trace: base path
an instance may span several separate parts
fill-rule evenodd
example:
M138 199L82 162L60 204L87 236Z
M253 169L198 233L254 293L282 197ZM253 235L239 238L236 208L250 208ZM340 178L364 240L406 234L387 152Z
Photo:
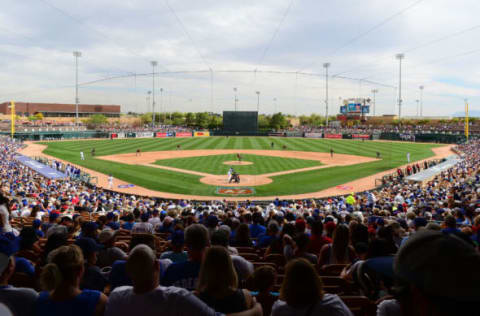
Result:
M157 160L174 158L237 153L253 154L269 156L307 159L320 161L325 165L321 166L260 175L267 178L270 176L304 171L304 169L313 169L326 168L335 165L348 165L362 163L377 160L369 157L335 154L332 159L328 153L289 151L247 150L179 150L179 151L145 152L136 158L134 153L97 157L96 158L130 164L148 165L152 167L169 169L169 167L151 164ZM261 200L288 199L297 199L320 198L346 194L352 192L360 192L375 188L375 180L396 171L397 167L377 174L346 183L321 191L295 195L253 197L232 197L187 195L155 191L137 185L129 188L118 188L118 185L126 185L130 183L118 179L114 179L114 190L126 194L132 194L170 199L209 200L243 201L247 199ZM26 141L27 147L19 151L20 154L32 157L42 156L50 159L54 159L74 165L70 162L42 153L47 146ZM97 187L108 188L108 175L77 165L75 166L94 177L98 178ZM456 153L450 149L455 145L449 145L431 149L436 155L424 160L441 159ZM215 176L204 173L178 169L179 172L196 174L206 177L219 177L211 179L211 185L226 186L226 175ZM247 179L241 175L241 185L236 184L231 186L253 186L246 183ZM257 183L258 179L252 178L251 183ZM345 188L352 188L347 192Z
M253 163L254 162L246 161L227 161L223 162L223 164L228 165L252 165Z

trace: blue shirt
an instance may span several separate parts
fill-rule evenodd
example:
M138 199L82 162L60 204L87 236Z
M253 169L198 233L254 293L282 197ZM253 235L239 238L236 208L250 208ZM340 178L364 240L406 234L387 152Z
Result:
M188 290L192 290L196 289L200 268L201 264L200 262L186 261L187 262L174 263L170 265L167 269L163 278L161 278L161 284L165 286L175 286L187 289Z
M256 238L260 235L265 233L266 232L266 228L264 226L257 224L250 224L249 226L250 234L251 238Z
M136 223L132 222L127 222L123 224L122 227L123 229L128 230L132 230L133 226Z
M49 292L41 292L36 302L35 315L38 316L63 316L67 315L72 316L94 316L95 312L96 306L100 298L101 292L90 290L83 290L82 293L71 299L63 301L53 301L49 296Z
M113 263L111 271L109 277L109 281L112 291L117 287L124 286L133 285L132 281L129 277L126 270L126 260L118 260ZM160 260L160 279L162 280L163 275L166 271L164 265Z
M120 227L119 223L117 222L109 222L111 223L107 223L106 226L107 226L114 230L118 230Z
M18 272L27 274L32 277L36 276L35 275L35 269L33 265L28 259L21 257L15 257L15 272Z
M263 234L258 237L258 241L257 246L261 248L265 248L269 246L272 242L272 241L276 239L277 238L269 235Z

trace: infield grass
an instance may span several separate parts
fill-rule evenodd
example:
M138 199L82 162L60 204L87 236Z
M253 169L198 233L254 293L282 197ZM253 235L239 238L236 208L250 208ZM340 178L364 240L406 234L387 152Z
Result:
M91 149L95 148L97 156L112 155L122 153L132 153L139 149L143 152L150 151L175 150L179 143L182 149L194 150L199 149L260 149L267 150L272 149L279 150L285 145L288 150L322 152L329 152L331 148L337 153L371 157L376 157L377 150L381 155L381 160L372 162L347 166L326 168L272 177L273 182L269 184L255 187L256 196L270 196L313 192L328 188L387 170L407 163L405 153L410 152L412 161L420 160L433 156L431 148L439 146L432 144L346 140L263 137L206 137L202 138L132 139L42 142L49 147L43 153L107 174L111 174L118 179L154 190L173 193L203 195L215 195L216 187L201 183L198 176L170 171L146 166L121 164L94 158L90 156ZM209 161L207 165L194 166L205 173L211 166ZM85 152L86 160L80 160L79 151ZM273 141L274 147L270 147ZM290 158L278 158L284 160Z
M255 175L282 171L296 169L318 166L323 165L318 161L290 158L275 157L246 154L241 154L242 161L253 163L250 165L228 165L223 163L225 162L238 160L236 154L226 154L224 155L218 155L195 157L183 158L165 159L156 161L155 164L183 169L196 171L219 175L225 175L232 166L236 172L240 174Z

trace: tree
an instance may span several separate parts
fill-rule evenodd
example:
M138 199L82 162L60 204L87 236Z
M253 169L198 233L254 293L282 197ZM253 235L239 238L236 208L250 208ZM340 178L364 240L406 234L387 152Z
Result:
M173 125L179 126L184 125L185 121L185 117L183 113L179 112L175 112L171 114L171 119L173 123Z
M277 113L273 115L272 116L270 122L270 127L273 129L277 130L286 128L289 124L285 116L281 113Z
M208 113L204 112L197 112L199 113L195 113L195 124L194 124L196 127L204 129L207 128L209 122L209 118Z
M185 114L185 124L190 127L194 126L195 124L195 114L191 112L189 112Z
M258 125L259 129L266 129L270 128L270 118L268 116L261 114L263 115L259 115L258 120Z
M87 119L87 126L95 128L107 123L107 119L104 115L100 114L96 114L91 116Z
M210 115L208 123L208 128L211 129L215 129L219 128L223 126L223 122L222 117L214 115Z
M152 120L152 113L145 113L140 116L140 120L142 124L142 125L146 125L151 124Z

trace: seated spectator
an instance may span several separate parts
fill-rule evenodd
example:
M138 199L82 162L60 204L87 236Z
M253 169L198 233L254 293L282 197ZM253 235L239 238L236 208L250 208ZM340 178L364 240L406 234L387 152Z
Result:
M102 246L97 255L97 265L101 268L109 266L112 266L115 261L120 260L127 260L127 254L120 248L115 246L116 236L115 230L108 229L104 229L99 235L98 239Z
M253 264L239 255L231 255L231 259L236 270L237 275L241 284L248 279L253 272ZM212 234L211 243L212 246L219 246L223 247L228 250L228 235L226 231L222 230L217 230Z
M114 230L118 230L120 227L120 225L118 221L118 216L113 212L109 212L106 216L107 221L105 225L106 226L107 226Z
M335 230L333 236L333 243L331 244L324 245L321 250L318 263L321 266L331 264L349 264L353 262L356 258L356 254L354 249L349 243L349 228L345 225L338 225Z
M265 226L263 226L264 219L263 218L261 213L260 212L257 212L253 213L252 218L253 223L248 226L251 238L256 238L263 234L265 234L266 230ZM237 233L238 235L238 230Z
M45 235L41 229L40 229L42 222L40 219L35 219L32 223L32 227L33 227L36 233L39 238L43 238Z
M188 254L184 249L184 232L181 230L177 230L171 235L170 248L172 249L163 253L162 254L160 258L163 259L170 259L173 263L180 262L184 262L188 260Z
M259 292L255 296L257 300L262 306L264 316L269 316L271 313L272 307L274 303L278 297L278 293L273 294L273 288L276 282L277 275L275 269L271 266L262 266L255 269L253 276L254 289Z
M232 231L230 227L226 225L222 225L217 229L221 231L222 231L226 234L228 238L227 243L228 241L228 245L227 248L230 254L234 255L238 255L238 250L230 245L230 240L231 240L230 236L232 235Z
M308 251L313 254L317 255L321 252L320 251L324 245L332 243L332 239L329 238L323 235L323 224L321 220L316 220L311 224L311 228L310 243L308 247Z
M334 294L325 294L323 291L323 284L313 265L304 259L295 259L287 263L284 280L281 287L279 300L275 302L272 308L272 316L293 315L337 315L354 316L348 308L338 296Z
M258 238L258 240L257 247L261 248L265 248L269 246L277 237L279 230L278 224L276 221L272 220L269 223L265 234L261 234Z
M109 280L110 286L112 290L117 287L127 285L132 285L132 280L128 276L126 269L126 260L116 260L113 265L109 276ZM151 234L135 234L132 238L130 242L130 251L138 245L142 244L146 245L155 251L156 249L155 240L155 236ZM160 273L162 277L168 267L172 262L168 259L159 259Z
M304 258L313 264L317 264L317 256L307 251L310 241L309 236L304 233L300 233L296 238L295 242L291 239L289 235L284 235L284 253L286 260L290 260L294 258Z
M202 260L205 251L209 244L208 231L206 227L200 224L194 224L187 227L185 231L185 244L188 254L188 261L175 263L171 264L167 269L164 276L163 276L161 284L165 286L169 286L173 285L179 287L185 288L189 290L193 290L197 287L197 283Z
M133 282L133 286L123 286L116 289L111 293L106 309L105 316L129 316L137 314L140 310L142 316L150 316L163 315L168 316L179 315L209 315L213 316L218 314L205 304L193 294L184 289L171 286L165 287L159 285L160 271L158 262L152 249L144 245L139 245L132 250L127 261L127 271ZM253 309L237 314L230 314L237 316L260 316L262 312L258 303ZM208 233L206 227L204 232Z
M12 233L16 236L18 236L19 232L10 225L10 217L9 213L10 205L10 200L2 194L0 192L0 233L7 233L11 232Z
M154 228L152 224L148 222L148 221L150 217L148 213L143 213L141 216L141 222L139 222L134 224L132 229L132 233L148 233L153 234L154 232Z
M135 223L134 221L134 217L132 213L130 213L125 216L125 221L121 226L121 228L127 230L131 231L132 230Z
M35 302L38 296L37 292L32 289L26 288L17 288L8 284L16 269L14 254L18 249L16 240L12 234L4 234L0 236L0 302L7 306L15 316L28 316L33 315Z
M47 263L46 262L48 258L49 253L54 250L60 247L68 244L68 236L66 233L62 232L60 233L55 233L48 237L47 241L44 247L43 256L43 262Z
M103 291L106 285L106 280L102 274L100 268L96 265L97 259L97 254L101 247L97 244L95 240L91 238L85 237L85 238L76 239L75 243L82 251L85 263L85 267L83 275L80 286L81 289L88 289L92 290Z
M80 287L85 265L81 249L75 245L70 245L61 247L52 251L48 257L48 264L43 269L41 275L41 282L42 286L45 291L40 293L36 306L36 315L43 316L63 316L67 315L80 316L99 316L103 315L107 298L102 292L91 290L81 290Z
M387 315L384 311L388 308L392 310L396 306L397 313L388 315L426 315L439 316L472 315L477 313L480 297L478 293L480 281L480 256L474 247L452 234L446 234L435 231L423 231L415 234L401 247L395 258L394 271L396 279L395 296L396 300L383 301L378 307L378 315Z
M447 215L445 219L445 225L446 227L441 231L444 233L448 234L452 234L459 233L460 231L457 227L457 222L454 216L452 215Z
M238 277L227 249L221 246L212 246L206 252L202 264L199 276L199 283L197 289L199 298L209 306L218 312L225 313L234 313L246 310L253 306L253 300L248 290L238 289Z
M235 236L235 238L233 244L234 247L251 247L253 246L253 242L251 241L249 227L247 224L243 223L238 226Z

